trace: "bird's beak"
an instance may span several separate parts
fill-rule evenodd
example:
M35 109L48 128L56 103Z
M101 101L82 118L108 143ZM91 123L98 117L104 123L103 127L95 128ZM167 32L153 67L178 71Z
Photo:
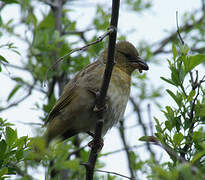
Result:
M139 56L138 56L136 60L134 60L131 62L133 67L136 69L138 69L141 74L142 70L149 70L149 67L145 61Z

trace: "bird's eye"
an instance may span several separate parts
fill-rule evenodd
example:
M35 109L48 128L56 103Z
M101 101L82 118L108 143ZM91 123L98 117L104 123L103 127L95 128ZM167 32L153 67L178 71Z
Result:
M124 53L124 55L127 59L131 60L129 59L132 59L132 56L130 54Z
M128 60L132 60L133 59L132 55L131 55L127 53L121 52L120 50L120 53L124 55Z

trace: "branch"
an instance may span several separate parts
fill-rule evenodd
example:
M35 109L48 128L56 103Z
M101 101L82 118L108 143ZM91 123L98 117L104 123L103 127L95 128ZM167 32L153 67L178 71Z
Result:
M12 68L24 71L28 72L30 70L28 68L15 65L14 64L4 63L4 65Z
M192 136L193 136L194 126L196 122L195 120L194 122L194 114L196 102L200 93L200 89L201 85L204 81L205 76L203 76L203 77L199 82L198 77L198 71L196 71L196 76L195 80L194 80L192 72L188 73L190 74L192 90L196 90L197 88L197 93L194 99L190 103L191 111L190 109L189 116L189 120L191 123L190 127L189 127L187 139L189 139L186 141L188 141L183 148L181 154L181 155L184 159L187 152L192 145L193 145L193 141Z
M88 145L87 144L83 146L78 148L79 149L73 150L75 151L70 152L67 158L68 161L72 155L78 154L81 150L85 149Z
M205 15L205 0L201 0L202 6L202 13L203 11Z
M24 178L28 180L32 180L34 178L28 174L24 171L19 168L16 164L10 164L12 168L14 168L17 174Z
M134 100L134 99L130 97L131 98L129 98L134 108L135 112L137 112L138 118L139 123L142 127L144 135L147 136L148 132L147 134L147 129L144 123L143 122L141 115L141 112L139 106ZM151 148L149 143L147 141L146 145L147 143L147 148L149 152L150 152L154 159L155 159L155 154Z
M58 8L58 4L53 2L49 0L41 0L42 2L48 5L53 8Z
M177 35L177 32L172 33L170 36L169 36L166 38L162 40L160 41L162 42L157 42L156 44L160 44L160 45L154 52L153 50L153 55L159 54L160 53L164 51L163 48L169 43L175 39L176 39ZM179 29L182 33L184 31L188 31L192 29L195 25L200 23L203 22L204 18L204 16L203 16L199 18L199 20L192 24L187 23ZM154 44L151 46L155 46L155 44Z
M98 37L97 40L93 41L94 42L89 43L82 47L73 49L68 53L58 59L57 60L54 64L51 65L46 73L44 81L46 81L48 77L48 73L50 70L54 70L58 63L59 63L64 60L65 57L69 56L75 52L84 50L91 46L100 42L107 36L114 32L114 29L113 28L109 28L103 35Z
M163 144L158 143L160 142L155 142L154 144L159 146L163 148L170 156L176 160L177 160L182 163L186 163L187 162L183 157L179 156L178 155L178 154L174 152L171 148L172 147L168 147L170 146Z
M67 35L67 34L71 35L75 34L73 35L78 34L76 35L80 34L80 35L92 30L94 30L94 28L88 28L84 30L80 30L78 31L79 30L73 31L64 31L63 30L62 35Z
M109 174L112 174L123 177L124 178L130 179L131 180L135 180L135 178L129 177L118 173L109 171L101 170L97 169L99 170L94 170L97 172L101 172Z
M111 152L108 152L100 155L102 156L100 157L105 156L112 154L119 153L126 150L124 149L126 148L120 148L122 149L118 149ZM128 149L129 150L137 148L140 148L145 146L146 145L143 144L139 145L129 146Z
M0 107L0 112L6 110L7 110L12 107L16 106L20 103L26 99L31 95L32 91L32 87L30 87L28 93L23 97L17 101L5 107Z
M148 113L149 125L151 133L151 136L155 135L154 134L153 125L151 113L151 106L149 103L147 106Z
M182 44L183 46L185 44L183 38L181 36L179 28L178 19L178 11L176 11L176 21L177 29L177 33Z
M125 138L124 129L124 125L123 121L120 121L120 126L119 130L121 139L124 147L124 149L126 153L128 164L130 173L132 178L133 178L135 177L132 165L131 157L128 144L127 143Z
M0 2L0 12L6 4L5 2Z
M105 99L109 85L113 68L114 64L114 56L116 40L117 32L117 28L119 12L120 0L113 0L112 3L112 12L110 25L110 29L112 29L112 33L110 33L109 37L108 52L107 61L102 84L99 97L97 97L96 102L96 108L99 109L104 109L105 103ZM96 125L94 137L94 141L93 139L94 144L92 148L90 153L88 162L85 164L86 170L86 180L93 180L94 170L97 158L98 152L98 151L100 144L101 137L103 125L104 124L103 111L99 111L97 114L98 118Z

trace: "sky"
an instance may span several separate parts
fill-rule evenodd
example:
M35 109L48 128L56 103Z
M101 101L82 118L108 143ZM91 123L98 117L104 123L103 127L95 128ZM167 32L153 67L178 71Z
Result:
M165 0L152 1L154 5L152 9L139 14L128 12L124 6L121 5L118 28L121 32L125 32L129 41L137 46L140 40L146 40L150 42L157 42L171 32L176 31L176 10L179 14L179 25L180 23L180 18L185 11L189 12L200 6L200 0L173 0L171 1ZM36 133L34 129L24 123L37 122L41 122L38 117L43 115L42 112L35 110L35 104L37 101L40 105L43 101L47 102L40 93L35 92L29 98L18 106L1 113L0 116L16 124L19 136L27 135L32 136ZM95 1L88 0L90 1L86 1L87 6L84 6L84 1L78 1L74 7L74 11L72 13L72 17L78 19L78 28L83 29L89 25L89 18L95 14ZM126 159L123 153L117 153L111 156L105 157L99 159L106 163L106 167L103 169L111 171L118 172L125 175L129 175L127 168ZM4 69L3 73L0 73L0 82L4 85L0 89L0 101L6 100L9 91L13 88L14 84L10 79L18 74L23 75L29 79L32 77L24 72L11 69L9 69L10 77L6 76L8 75L8 71ZM170 56L165 55L160 57L160 61L162 61L164 68L159 67L156 65L152 65L149 71L147 72L153 83L159 85L164 85L164 82L159 78L162 76L168 77L168 66L165 60ZM119 140L117 128L114 127L105 137L104 147L102 153L109 152L122 147L120 140ZM19 12L15 5L6 9L2 12L3 20L7 21L9 19L13 17L18 18L18 14ZM8 36L5 36L0 38L0 44L7 42L14 42L17 47L21 47L19 50L24 56L26 47L22 42ZM4 53L9 62L15 64L19 65L20 63L19 59L22 58L17 55L8 51L0 50L0 54ZM136 140L141 136L141 131L139 128L139 132L134 132L130 129L127 133L130 145L136 144ZM161 113L157 109L153 107L152 112L152 116L161 116ZM139 155L143 158L147 156L143 148L138 148ZM135 124L135 117L132 117L129 122L128 126ZM125 115L129 115L131 108L130 104L128 104L127 110ZM138 31L131 33L129 33L134 27ZM23 92L18 92L18 98L22 96ZM164 94L166 99L173 103L168 97ZM23 29L19 27L18 31L21 32ZM164 98L160 102L165 105L164 102ZM132 87L132 93L135 94L134 90ZM162 157L167 155L163 152ZM110 1L106 0L108 5ZM40 177L36 175L37 180ZM137 142L138 146L141 142ZM78 6L78 2L81 6ZM90 7L89 3L92 4ZM4 73L7 74L5 77Z

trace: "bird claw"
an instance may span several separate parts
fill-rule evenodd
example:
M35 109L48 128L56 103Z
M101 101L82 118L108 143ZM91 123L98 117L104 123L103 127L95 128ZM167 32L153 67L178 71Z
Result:
M95 105L95 107L93 109L94 112L106 111L108 109L108 105L106 103L103 107L99 108Z
M97 150L98 154L102 149L104 145L104 142L102 138L100 138L100 142L96 144L95 145L94 140L90 141L88 144L88 146L91 148L95 148L93 147L98 146Z
M104 107L100 108L98 108L95 104L95 107L93 109L94 112L106 111L108 108L108 104L105 103ZM88 89L88 91L92 93L92 95L93 93L96 99L100 96L100 91L98 90ZM105 98L105 101L108 101L109 99L109 98L107 95Z
M99 97L100 95L100 91L95 89L88 89L88 91L92 93L93 95L94 93L95 98Z

